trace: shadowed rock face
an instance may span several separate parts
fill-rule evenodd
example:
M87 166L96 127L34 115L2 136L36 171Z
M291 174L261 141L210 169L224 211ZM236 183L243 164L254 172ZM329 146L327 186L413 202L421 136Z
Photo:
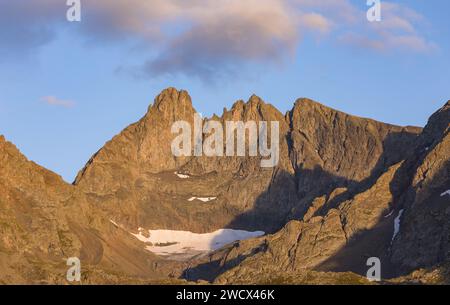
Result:
M402 227L393 245L392 259L401 271L405 272L425 266L430 266L450 259L450 195L446 193L450 188L450 100L445 106L433 115L417 142L413 155L405 161L403 168L398 174L397 180L408 182L399 196L399 203L405 211L402 217Z
M174 157L171 152L172 124L180 119L193 124L195 110L187 92L169 88L160 94L142 119L126 128L94 155L80 172L72 186L58 176L29 161L11 144L0 138L0 281L7 283L36 282L63 283L66 268L63 258L78 256L86 266L85 281L95 283L161 281L182 276L190 280L203 279L222 283L255 282L267 273L288 272L291 279L316 269L319 279L322 271L351 271L362 274L367 257L378 256L389 264L389 276L446 261L449 246L446 216L449 198L440 196L449 186L448 104L433 116L424 131L416 127L399 127L345 114L307 99L299 99L285 116L255 95L246 103L240 100L220 116L210 118L217 121L278 121L280 128L279 164L271 169L260 167L261 157ZM239 242L219 250L206 257L184 262L168 261L145 250L145 245L132 236L140 228L151 229L185 230L200 233L206 233L225 228L267 232L271 235ZM394 218L404 209L399 234L392 240ZM215 199L210 201L188 200L195 197Z
M328 196L316 198L301 221L291 221L285 227L275 234L256 240L243 241L238 248L222 249L223 253L215 253L221 260L221 268L216 268L216 273L207 278L220 283L246 282L253 283L270 282L284 274L306 274L308 270L341 272L348 271L365 274L367 258L375 256L381 259L384 278L407 274L419 268L432 267L438 264L445 266L436 268L440 282L448 282L448 264L450 249L448 213L449 213L450 196L444 194L450 187L450 146L448 133L450 119L449 102L442 109L432 116L427 126L404 155L404 159L391 159L396 163L388 168L374 181L364 179L351 190L345 189L337 189ZM401 214L398 234L394 236L394 219ZM422 274L425 282L428 278L426 272ZM199 272L195 277L202 278L203 274Z

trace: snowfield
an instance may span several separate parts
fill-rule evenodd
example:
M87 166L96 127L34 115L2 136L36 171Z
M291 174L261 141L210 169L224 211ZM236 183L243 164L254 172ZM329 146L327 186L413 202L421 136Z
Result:
M442 197L446 195L449 195L450 197L450 189L445 192L441 194L441 198Z
M389 218L391 216L393 216L391 215L395 212L394 211L393 209L388 215L384 216L384 218Z
M198 200L203 202L207 202L217 199L217 197L191 197L191 198L187 200L191 202L193 202L191 201Z
M119 227L119 226L116 222L111 219L110 218L110 222L117 227Z
M404 211L405 210L401 209L398 214L394 221L394 232L392 237L392 241L394 241L395 237L396 237L400 230L400 225L401 217Z
M173 173L178 176L178 177L182 179L187 179L191 177L189 175L181 174L177 172Z
M139 234L132 234L139 240L147 244L146 249L158 255L167 256L178 254L194 253L195 254L208 252L216 250L228 244L238 240L243 240L264 235L266 232L259 231L251 232L242 230L222 229L209 233L200 234L187 231L163 230L146 230L142 228L138 228Z

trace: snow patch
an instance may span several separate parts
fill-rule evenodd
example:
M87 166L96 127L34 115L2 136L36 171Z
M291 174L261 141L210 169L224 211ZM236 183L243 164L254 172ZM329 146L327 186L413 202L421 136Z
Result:
M186 179L190 178L190 176L185 174L181 174L177 172L174 172L174 174L178 176L178 177L182 179Z
M400 231L400 227L401 217L404 211L402 208L399 212L398 216L395 218L394 223L394 231L393 235L392 240L393 241L399 232Z
M447 191L442 193L440 196L442 197L446 195L449 195L450 197L450 189L448 190Z
M394 210L393 210L387 215L383 217L386 218L387 218L391 216L394 212Z
M265 232L259 231L251 232L242 230L222 229L209 233L200 234L187 231L165 230L150 230L146 231L140 227L137 234L130 233L141 241L148 244L146 249L158 255L167 256L176 254L197 253L195 254L208 252L216 250L228 244L238 240L243 240L261 236L265 234Z
M191 201L198 200L203 202L207 202L217 199L217 197L192 197L187 200L191 202L193 202Z

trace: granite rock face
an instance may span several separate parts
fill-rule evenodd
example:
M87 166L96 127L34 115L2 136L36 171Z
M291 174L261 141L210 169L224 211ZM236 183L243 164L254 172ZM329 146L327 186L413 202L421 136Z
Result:
M349 115L307 99L298 99L292 110L285 114L253 95L247 102L239 101L221 115L202 119L203 124L212 119L226 125L226 121L277 121L279 125L279 162L272 168L260 167L262 156L227 156L221 157L193 156L173 157L170 144L175 136L170 130L175 121L185 121L194 126L195 109L187 92L169 88L160 94L142 119L126 128L95 154L80 172L73 184L68 184L55 174L29 161L10 143L0 136L0 283L65 283L65 259L74 256L80 257L87 271L84 280L90 283L135 283L176 282L180 280L205 280L220 283L304 283L313 277L313 283L346 282L364 283L355 273L365 275L367 257L378 256L383 262L383 277L403 276L417 269L443 265L450 257L450 229L448 220L450 196L443 194L450 188L449 173L449 103L431 117L426 128L395 126ZM138 228L180 230L205 233L225 228L267 232L266 236L233 243L208 255L181 262L171 261L147 251L144 244L131 235L138 233ZM399 231L394 235L394 222L400 220ZM189 199L200 198L212 198L209 202Z

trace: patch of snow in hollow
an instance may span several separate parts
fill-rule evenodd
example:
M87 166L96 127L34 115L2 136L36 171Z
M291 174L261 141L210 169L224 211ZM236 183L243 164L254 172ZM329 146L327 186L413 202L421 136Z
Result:
M174 174L178 176L178 177L182 179L187 179L191 177L189 175L181 174L177 172L174 172Z
M446 195L449 195L450 197L450 189L444 192L440 195L442 197Z
M187 200L191 202L193 201L196 200L199 200L203 202L207 202L217 199L217 197L192 197Z
M383 217L386 218L387 218L391 216L394 212L394 210L393 210L387 215Z
M110 222L117 227L119 227L119 225L111 219L110 218Z
M146 249L156 254L161 255L183 254L192 251L196 251L207 252L216 250L230 243L237 241L261 236L266 233L262 231L248 232L250 231L227 229L222 229L209 233L205 233L201 234L188 231L164 230L148 230L147 236L144 235L145 231L140 228L138 234L130 233L139 240L146 243L151 243Z
M404 211L402 208L399 212L398 216L395 218L394 223L394 231L393 235L392 240L393 241L399 232L400 230L400 225L401 217Z

